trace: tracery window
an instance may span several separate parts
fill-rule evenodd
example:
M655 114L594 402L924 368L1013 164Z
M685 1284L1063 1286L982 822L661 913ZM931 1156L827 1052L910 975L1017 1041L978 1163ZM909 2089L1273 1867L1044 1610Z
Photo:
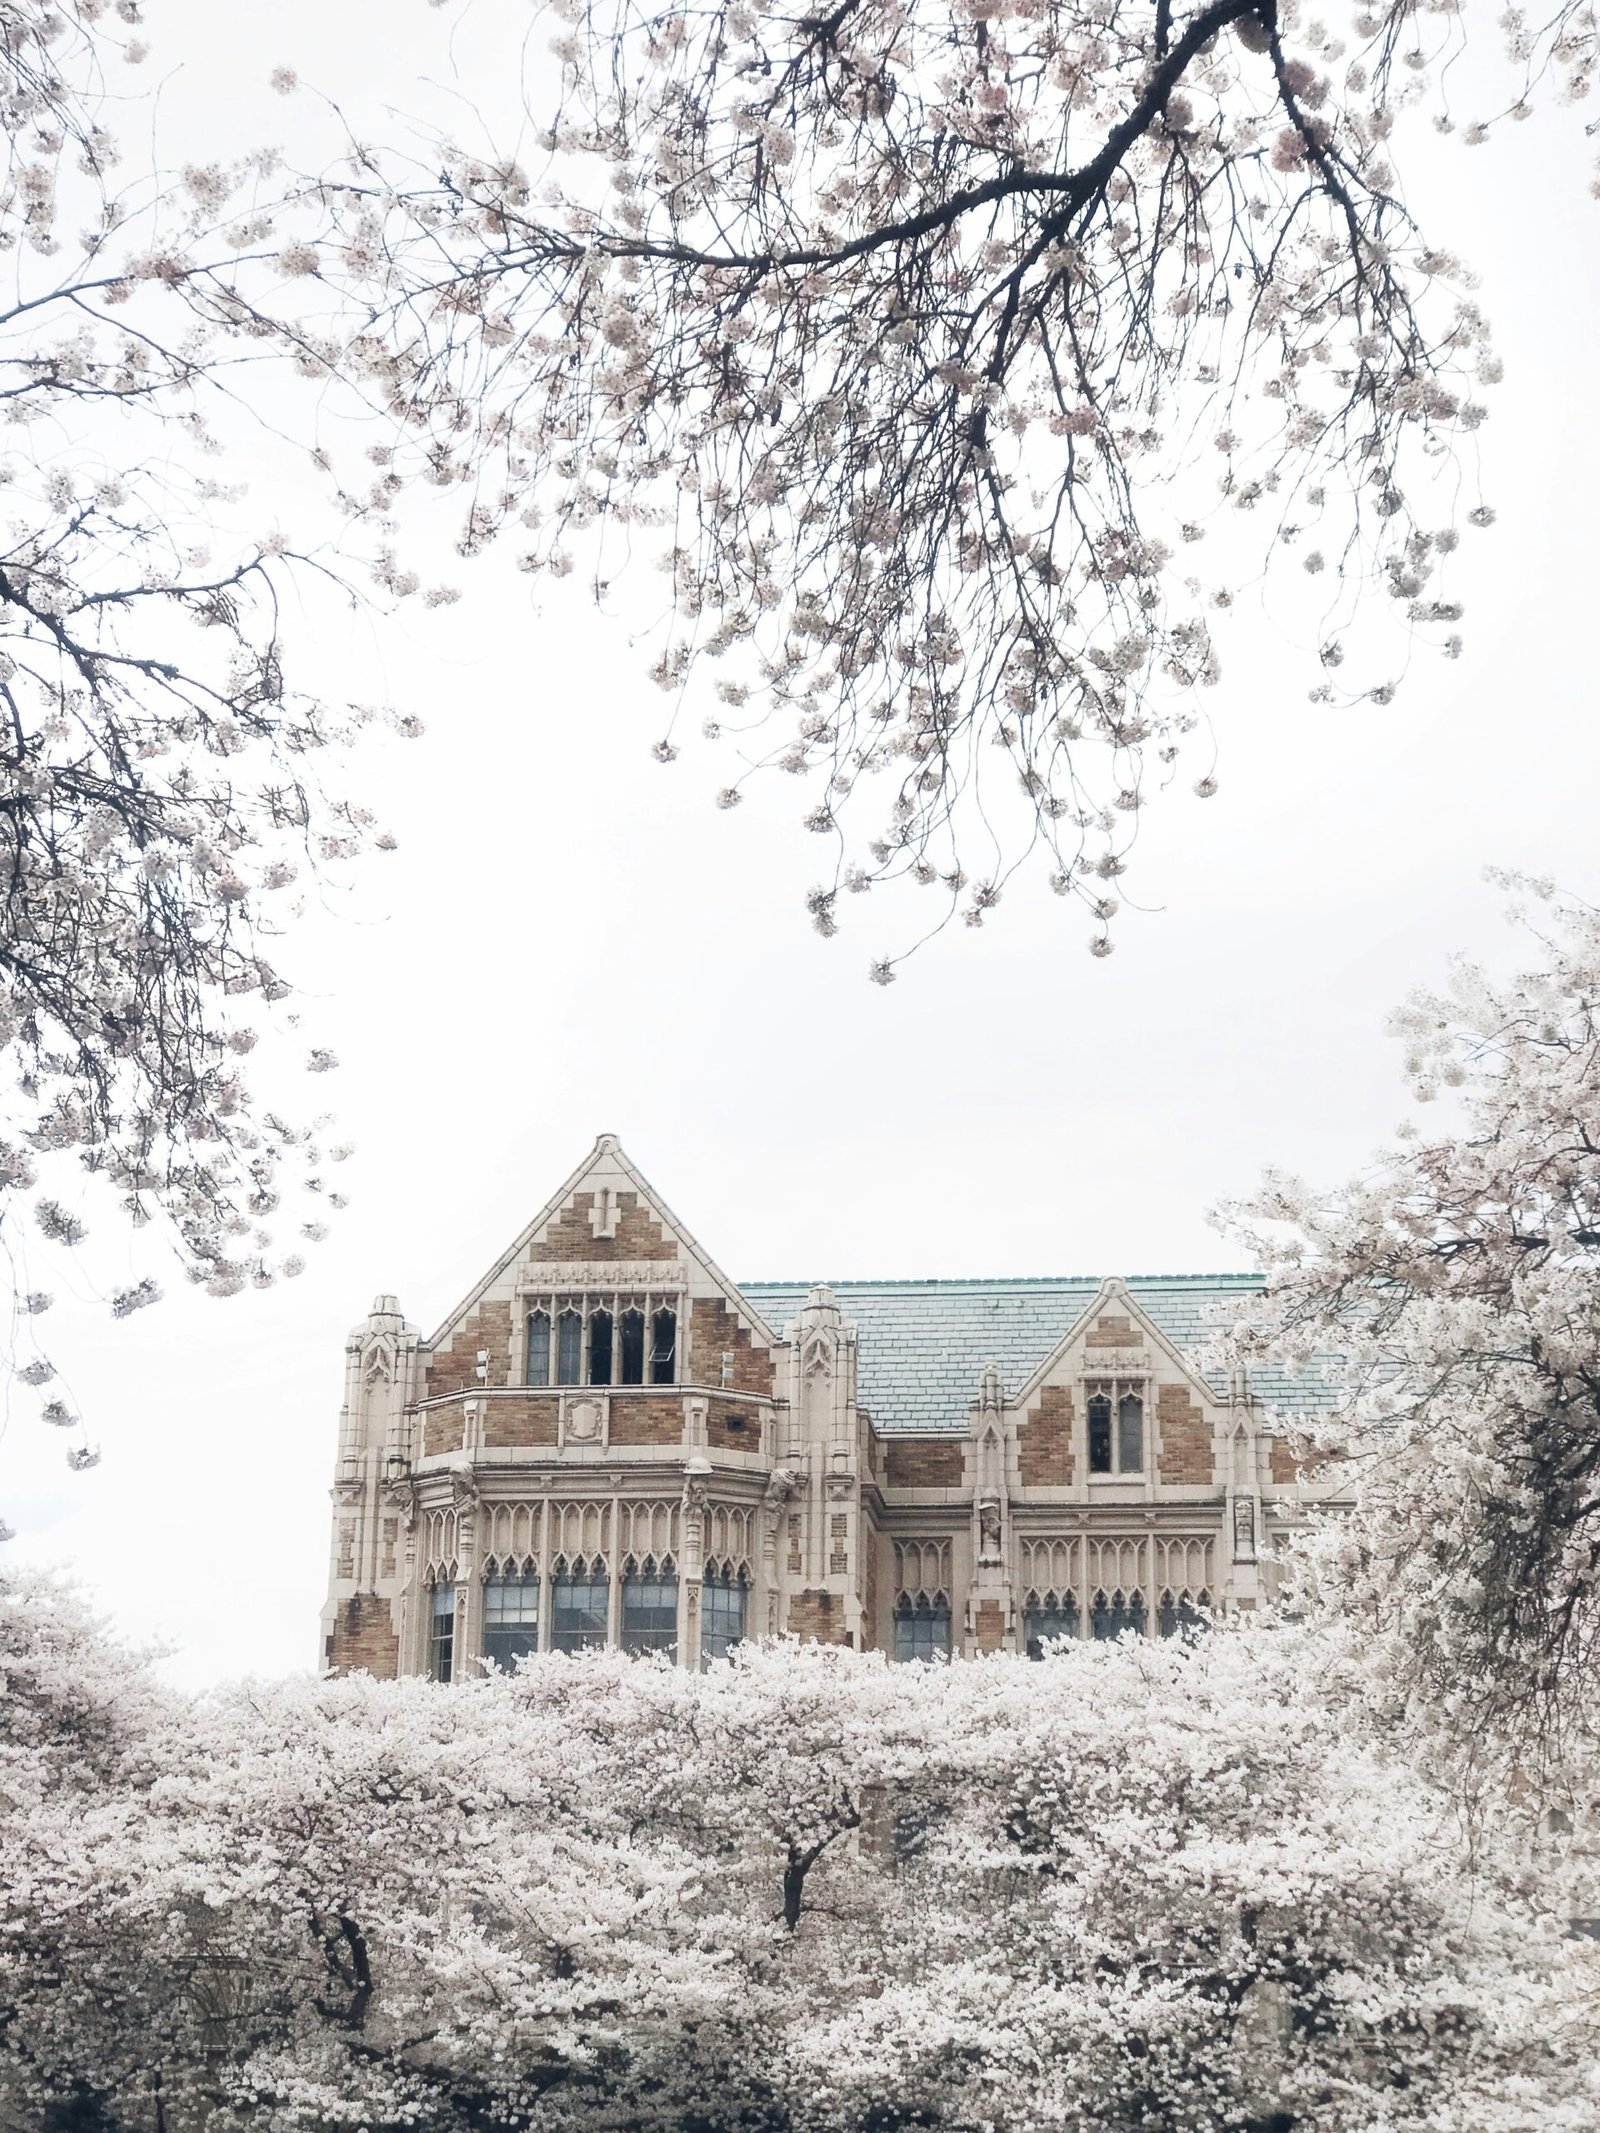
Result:
M932 1596L919 1595L914 1601L909 1593L902 1593L896 1604L894 1620L896 1661L928 1661L950 1655L951 1614L948 1598L941 1592Z
M551 1608L551 1647L556 1651L572 1652L606 1644L608 1634L610 1581L604 1558L580 1558L558 1562L552 1583Z
M428 1671L431 1678L437 1682L448 1683L452 1680L455 1619L455 1588L453 1583L439 1582L432 1589L429 1632Z
M1208 1612L1211 1604L1209 1593L1203 1590L1192 1598L1188 1590L1176 1595L1169 1588L1161 1593L1157 1607L1158 1634L1164 1639L1179 1635L1189 1638L1201 1636L1208 1627Z
M1146 1632L1147 1615L1143 1593L1135 1589L1129 1593L1119 1586L1108 1594L1102 1589L1095 1591L1090 1610L1091 1637L1097 1641L1113 1641L1129 1630L1142 1635Z
M539 1582L537 1571L508 1569L486 1578L484 1592L483 1657L510 1672L521 1657L538 1652Z
M703 1577L701 1605L701 1662L703 1666L713 1661L727 1658L732 1648L745 1637L747 1587L743 1577L735 1574L728 1565L716 1566L708 1564Z
M622 1585L621 1639L623 1650L634 1653L677 1651L678 1577L675 1565L670 1555L657 1564L652 1557L626 1568Z
M1049 1589L1041 1595L1034 1591L1027 1596L1024 1613L1024 1637L1027 1656L1035 1660L1044 1658L1044 1645L1056 1640L1076 1640L1079 1635L1079 1610L1076 1596L1070 1592L1061 1594Z
M1100 1475L1137 1475L1144 1471L1144 1402L1141 1388L1115 1381L1103 1381L1089 1386L1086 1408L1089 1472Z
M530 1386L673 1384L677 1381L677 1300L620 1292L608 1294L555 1295L537 1302L526 1313L523 1381Z

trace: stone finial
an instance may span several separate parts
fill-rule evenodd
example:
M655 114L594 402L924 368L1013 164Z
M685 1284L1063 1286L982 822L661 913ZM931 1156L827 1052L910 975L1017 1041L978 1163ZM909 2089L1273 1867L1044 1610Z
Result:
M807 1316L824 1316L834 1319L838 1319L839 1309L834 1291L828 1286L820 1284L812 1287L808 1292L804 1308Z
M1005 1402L1005 1386L997 1363L992 1360L985 1366L980 1383L980 1409L985 1412L997 1412L1003 1409Z

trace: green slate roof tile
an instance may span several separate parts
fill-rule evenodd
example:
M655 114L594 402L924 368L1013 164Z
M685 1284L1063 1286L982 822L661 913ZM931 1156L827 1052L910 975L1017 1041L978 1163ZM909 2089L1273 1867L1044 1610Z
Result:
M964 1432L985 1365L996 1362L1009 1393L1020 1389L1101 1289L1099 1276L1025 1279L829 1282L844 1317L859 1328L859 1396L880 1434ZM1125 1285L1136 1303L1179 1351L1195 1348L1233 1320L1239 1301L1261 1288L1261 1276L1235 1275L1129 1276ZM1265 1369L1252 1373L1252 1389L1266 1408L1304 1414L1327 1403L1327 1388L1318 1381ZM741 1291L777 1332L799 1314L812 1283L759 1281L740 1284ZM1215 1372L1207 1378L1221 1392Z

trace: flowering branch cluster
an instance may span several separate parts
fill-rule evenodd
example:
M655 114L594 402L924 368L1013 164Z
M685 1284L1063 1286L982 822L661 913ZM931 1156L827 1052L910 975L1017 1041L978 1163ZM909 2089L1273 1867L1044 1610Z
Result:
M1442 567L1457 538L1431 464L1477 426L1497 367L1460 264L1425 240L1401 200L1388 140L1454 32L1446 18L1395 0L1338 37L1294 1L850 0L811 12L750 0L681 11L616 0L552 0L562 87L533 167L430 142L420 183L367 154L340 196L342 275L371 292L367 363L434 480L468 487L464 550L507 533L530 570L570 571L585 538L658 529L678 617L655 675L675 695L698 660L719 663L718 695L747 736L778 720L751 758L809 781L808 826L829 839L836 865L809 901L819 931L837 929L840 893L910 876L976 926L1026 853L1093 912L1100 954L1141 808L1174 768L1218 667L1211 612L1232 597L1182 558L1211 533L1385 589L1408 629L1438 628L1459 649ZM1593 16L1574 0L1537 36L1512 26L1525 74L1556 64L1580 94L1593 68Z
M106 1183L135 1222L163 1220L189 1277L220 1295L300 1268L273 1238L289 1171L331 1205L317 1133L254 1104L241 1064L259 1034L250 1011L287 993L269 950L297 876L386 843L365 808L321 789L315 764L373 718L294 680L281 615L290 582L327 567L278 536L236 527L243 491L222 479L219 419L241 407L235 376L266 361L321 376L327 359L300 315L303 261L320 226L314 196L283 178L270 155L121 179L105 70L142 63L138 2L0 0L0 99L8 155L0 188L0 414L6 453L0 512L0 1040L13 1090L0 1131L0 1219L15 1223L27 1199L46 1238L76 1245L85 1220L46 1190L66 1157ZM111 1299L118 1317L157 1298L157 1284L142 1279ZM292 1224L302 1237L322 1234L316 1219Z
M1433 1717L1475 1759L1563 1760L1593 1728L1600 1648L1600 912L1528 882L1520 886L1548 911L1535 925L1543 967L1502 983L1463 963L1447 992L1418 994L1396 1018L1416 1098L1450 1105L1451 1123L1432 1138L1412 1134L1341 1192L1322 1193L1282 1176L1231 1217L1269 1274L1260 1320L1234 1334L1245 1359L1266 1351L1302 1369L1337 1354L1328 1420L1316 1432L1324 1453L1348 1463L1358 1508L1324 1527L1299 1568L1307 1590L1358 1621L1379 1696Z
M1414 2133L1586 2133L1593 2122L1595 1948L1565 1937L1567 1903L1591 1900L1583 1845L1541 1850L1536 1881L1513 1831L1484 1836L1470 1866L1447 1804L1317 1699L1315 1641L1289 1632L1217 1633L1197 1646L1071 1646L1050 1659L904 1668L838 1649L756 1648L700 1677L614 1653L532 1659L512 1681L253 1684L194 1703L165 1697L43 1590L0 1589L0 2016L0 2110L15 2124L47 2123L69 2100L87 2123L218 2132L343 2127L705 2128L707 2133L860 2133L891 2127L1117 2133L1136 2127Z

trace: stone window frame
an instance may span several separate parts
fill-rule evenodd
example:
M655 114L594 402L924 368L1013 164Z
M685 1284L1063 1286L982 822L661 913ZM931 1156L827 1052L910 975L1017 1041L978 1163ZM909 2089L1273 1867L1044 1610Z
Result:
M933 1593L919 1592L915 1595L903 1590L897 1595L893 1612L894 1658L897 1663L932 1663L950 1657L952 1649L953 1615L948 1593L942 1589Z
M751 1579L747 1562L712 1557L702 1567L700 1613L700 1664L702 1672L715 1660L727 1660L734 1646L747 1638ZM723 1604L737 1597L737 1611ZM725 1617L727 1625L733 1622L736 1614L737 1627L728 1627L719 1617Z
M550 1626L548 1650L569 1652L607 1647L611 1640L611 1578L606 1556L598 1551L591 1555L557 1556L552 1564L549 1616ZM562 1612L571 1612L571 1595L581 1587L592 1596L597 1591L604 1595L599 1618L599 1633L559 1627ZM592 1605L588 1616L593 1621Z
M522 1290L518 1334L517 1378L522 1389L571 1389L578 1386L674 1388L680 1385L685 1309L684 1287L676 1282L669 1289L637 1284L602 1287L555 1285L545 1290ZM622 1318L635 1310L642 1316L641 1376L623 1379ZM577 1375L563 1376L562 1319L577 1318ZM609 1371L603 1378L594 1374L597 1319L608 1317ZM543 1379L530 1377L534 1346L531 1322L541 1314L545 1321ZM659 1319L671 1313L671 1346L663 1352Z
M453 1680L457 1618L457 1594L454 1580L440 1577L430 1583L427 1640L427 1675L430 1680L447 1685Z
M537 1558L531 1555L521 1560L486 1560L483 1577L481 1659L511 1672L518 1657L539 1652L546 1611L543 1599L543 1584ZM508 1622L508 1611L503 1604L503 1596L514 1588L524 1603L514 1623ZM531 1617L525 1606L531 1597ZM520 1640L521 1652L511 1649Z
M1143 1481L1156 1471L1155 1404L1150 1395L1151 1381L1147 1372L1086 1374L1083 1380L1083 1425L1084 1473L1091 1484ZM1093 1463L1093 1432L1091 1405L1103 1397L1108 1402L1109 1466L1097 1469ZM1138 1402L1140 1458L1137 1466L1123 1464L1123 1407L1130 1398Z

